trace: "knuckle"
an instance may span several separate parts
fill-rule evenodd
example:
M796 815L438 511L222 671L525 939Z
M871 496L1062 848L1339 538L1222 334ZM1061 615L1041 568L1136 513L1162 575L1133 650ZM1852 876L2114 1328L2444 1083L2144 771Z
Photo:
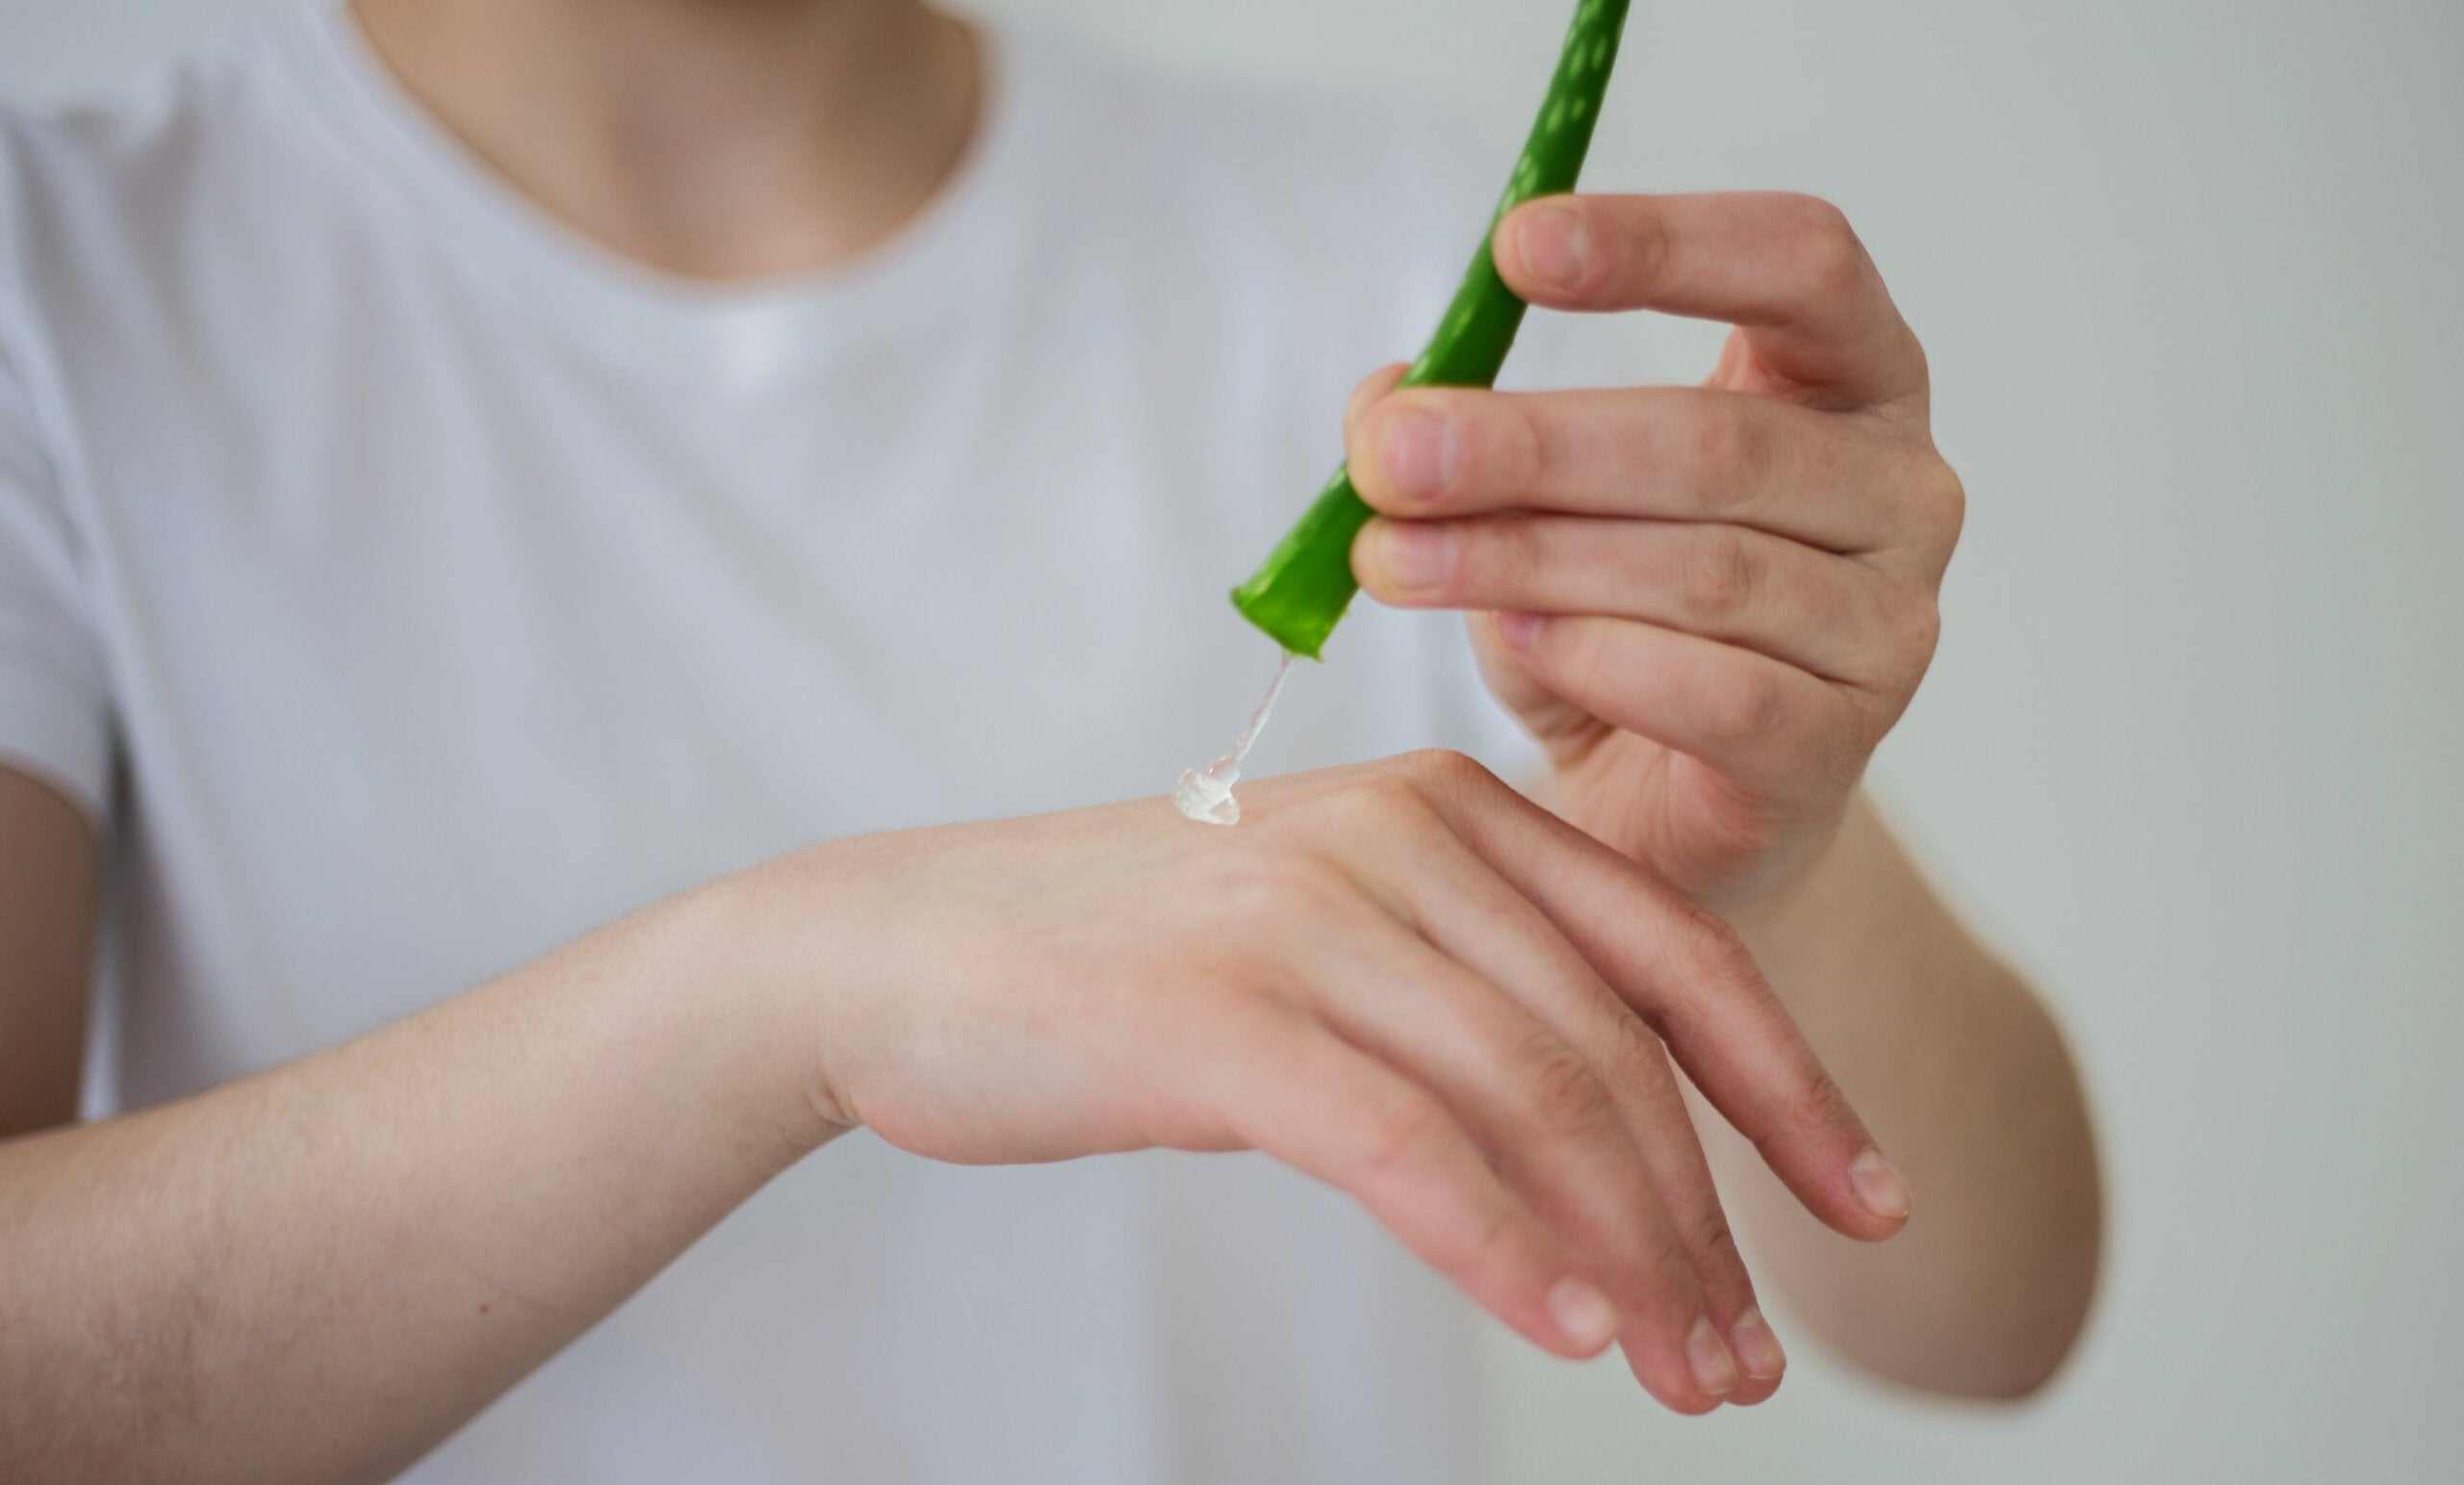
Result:
M1277 894L1292 911L1322 915L1340 910L1357 900L1358 891L1350 876L1334 860L1315 853L1297 853L1282 858L1274 876Z
M1464 530L1464 577L1485 596L1502 600L1532 592L1536 578L1549 570L1545 536L1536 524L1527 518L1501 517L1474 524Z
M1688 1234L1688 1240L1701 1267L1707 1270L1742 1270L1742 1257L1731 1224L1720 1207L1715 1203L1694 1219Z
M1810 195L1792 196L1789 206L1789 230L1805 264L1809 279L1818 290L1835 290L1862 282L1865 252L1845 212L1830 200Z
M1701 527L1694 534L1681 576L1681 597L1690 617L1698 623L1715 624L1736 619L1750 606L1759 579L1758 563L1744 534L1729 527Z
M1540 416L1535 405L1520 397L1493 397L1490 404L1502 410L1491 437L1488 462L1480 467L1491 469L1503 489L1518 493L1530 491L1566 465L1568 456L1561 431L1547 418Z
M1784 1099L1783 1114L1787 1126L1801 1136L1813 1137L1841 1126L1849 1117L1849 1109L1844 1096L1831 1078L1817 1067L1794 1081Z
M1499 781L1485 766L1464 753L1452 749L1433 748L1413 751L1401 759L1402 775L1409 782L1414 803L1424 807L1430 796L1460 797L1488 788Z
M1358 1132L1360 1165L1371 1179L1388 1179L1416 1165L1437 1133L1437 1117L1431 1109L1418 1102L1399 1098L1387 1102L1364 1118Z
M1775 456L1768 423L1734 407L1702 419L1696 427L1694 453L1699 482L1698 499L1706 509L1715 513L1730 510L1746 501L1766 481Z
M1425 811L1428 807L1418 781L1413 755L1407 755L1387 765L1361 771L1326 802L1326 807L1336 815L1338 826L1354 829L1364 827L1393 829Z
M1912 328L1902 324L1905 358L1909 369L1912 385L1919 390L1931 387L1931 357L1921 339Z
M1227 861L1212 891L1216 901L1225 905L1232 916L1243 921L1287 924L1296 918L1316 918L1338 910L1355 894L1351 880L1337 864L1311 851L1280 849L1243 854Z
M1686 1239L1673 1220L1655 1223L1640 1245L1639 1257L1644 1277L1641 1293L1658 1296L1658 1302L1652 1305L1675 1335L1682 1336L1691 1323L1692 1303L1674 1313L1667 1308L1670 1299L1681 1293L1699 1302L1700 1277L1693 1253L1686 1247Z
M1744 993L1758 997L1770 993L1743 935L1724 918L1709 909L1688 900L1683 903L1686 917L1687 965L1695 982L1719 987L1724 993Z
M1778 677L1758 666L1737 675L1717 689L1707 712L1708 725L1719 742L1728 748L1739 748L1765 742L1782 733L1789 719L1788 698Z
M1938 601L1928 593L1912 597L1904 605L1897 624L1899 648L1904 658L1919 676L1930 663L1938 644L1941 627L1940 611Z
M1853 238L1853 229L1843 209L1828 198L1805 192L1789 192L1784 196L1788 218L1799 235L1808 238Z
M1622 230L1604 235L1611 247L1601 272L1606 278L1642 288L1656 286L1667 278L1672 250L1667 226L1656 213L1645 212L1629 215L1621 224Z
M1622 1083L1645 1088L1667 1076L1664 1049L1657 1036L1640 1016L1621 1002L1612 1007L1604 1035L1602 1065L1612 1070Z
M1582 1138L1597 1133L1615 1120L1614 1111L1603 1083L1589 1063L1570 1046L1551 1034L1534 1033L1520 1052L1517 1060L1525 1069L1533 1118L1543 1129Z
M1947 462L1937 456L1929 460L1919 486L1920 497L1931 526L1939 539L1945 552L1957 540L1964 527L1967 502L1964 481Z

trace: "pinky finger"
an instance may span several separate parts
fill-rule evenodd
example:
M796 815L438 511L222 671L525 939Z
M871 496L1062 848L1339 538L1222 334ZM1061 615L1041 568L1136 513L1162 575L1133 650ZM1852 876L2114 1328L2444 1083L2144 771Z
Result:
M1389 1067L1315 1025L1296 1019L1286 1029L1262 1037L1254 1058L1234 1059L1239 1083L1219 1093L1221 1115L1243 1141L1351 1195L1402 1243L1504 1323L1546 1350L1586 1359L1604 1351L1618 1330L1618 1317L1605 1294L1576 1273L1537 1216L1505 1186L1441 1101Z

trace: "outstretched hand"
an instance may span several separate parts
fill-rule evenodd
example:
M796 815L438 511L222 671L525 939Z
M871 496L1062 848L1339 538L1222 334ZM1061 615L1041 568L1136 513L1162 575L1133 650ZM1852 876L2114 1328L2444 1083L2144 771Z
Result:
M1734 936L1717 918L1457 755L1428 754L1244 785L1244 822L1230 831L1188 822L1159 799L1065 814L833 842L756 870L719 889L754 915L730 929L815 1039L811 1104L829 1126L863 1125L906 1150L958 1163L1029 1162L1146 1147L1261 1150L1349 1192L1394 1234L1512 1328L1561 1355L1592 1355L1616 1339L1650 1393L1684 1413L1769 1395L1784 1364L1730 1233L1668 1058L1680 1063L1813 1214L1852 1237L1887 1238L1905 1222L1907 1194Z
M1935 651L1938 588L1962 525L1964 492L1931 442L1927 361L1859 241L1837 209L1804 195L1743 193L1674 196L1559 196L1527 204L1499 224L1492 250L1505 283L1533 304L1573 311L1658 310L1734 325L1707 384L1521 395L1439 387L1394 391L1399 368L1365 381L1347 419L1350 467L1362 497L1381 514L1358 537L1352 562L1365 590L1390 604L1474 609L1473 635L1485 678L1548 750L1565 817L1705 902L1731 910L1780 891L1811 865L1835 833L1874 747L1904 711Z

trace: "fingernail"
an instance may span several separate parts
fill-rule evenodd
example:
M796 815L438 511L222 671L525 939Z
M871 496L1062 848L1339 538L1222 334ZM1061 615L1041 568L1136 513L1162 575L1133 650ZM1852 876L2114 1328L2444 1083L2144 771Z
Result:
M1746 1376L1766 1381L1781 1376L1786 1368L1786 1356L1778 1339L1758 1308L1749 1307L1730 1326L1729 1342Z
M1581 1279L1568 1276L1553 1287L1546 1299L1553 1318L1567 1337L1579 1345L1592 1349L1604 1345L1615 1334L1617 1319L1612 1304L1603 1293Z
M1705 1317L1697 1321L1686 1342L1687 1361L1697 1385L1705 1394L1723 1396L1735 1387L1739 1378L1736 1361L1708 1318Z
M1582 283L1591 260L1592 246L1588 226L1579 215L1563 207L1548 206L1527 213L1519 223L1517 243L1525 267L1537 278L1559 289L1573 290Z
M1907 1217L1912 1210L1911 1194L1903 1178L1879 1151L1869 1148L1857 1157L1849 1168L1850 1182L1861 1204L1876 1216L1895 1220Z
M1423 411L1406 411L1392 417L1380 433L1378 463L1389 483L1400 494L1427 498L1443 494L1453 477L1457 457L1456 441L1451 427L1439 416Z
M1509 648L1519 650L1527 649L1535 638L1542 622L1542 615L1521 611L1502 611L1494 615L1494 627L1499 637Z
M1378 569L1392 587L1407 592L1422 592L1440 588L1450 575L1455 561L1455 537L1445 526L1408 522L1392 524L1384 529L1378 552Z

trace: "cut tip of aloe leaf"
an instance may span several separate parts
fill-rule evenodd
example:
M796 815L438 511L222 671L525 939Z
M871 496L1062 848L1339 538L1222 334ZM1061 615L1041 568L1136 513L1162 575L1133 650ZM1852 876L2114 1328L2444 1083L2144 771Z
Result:
M1313 660L1322 660L1322 648L1346 610L1342 606L1330 609L1322 603L1296 609L1282 607L1273 602L1273 591L1265 584L1249 583L1231 590L1231 601L1238 611L1290 653Z

